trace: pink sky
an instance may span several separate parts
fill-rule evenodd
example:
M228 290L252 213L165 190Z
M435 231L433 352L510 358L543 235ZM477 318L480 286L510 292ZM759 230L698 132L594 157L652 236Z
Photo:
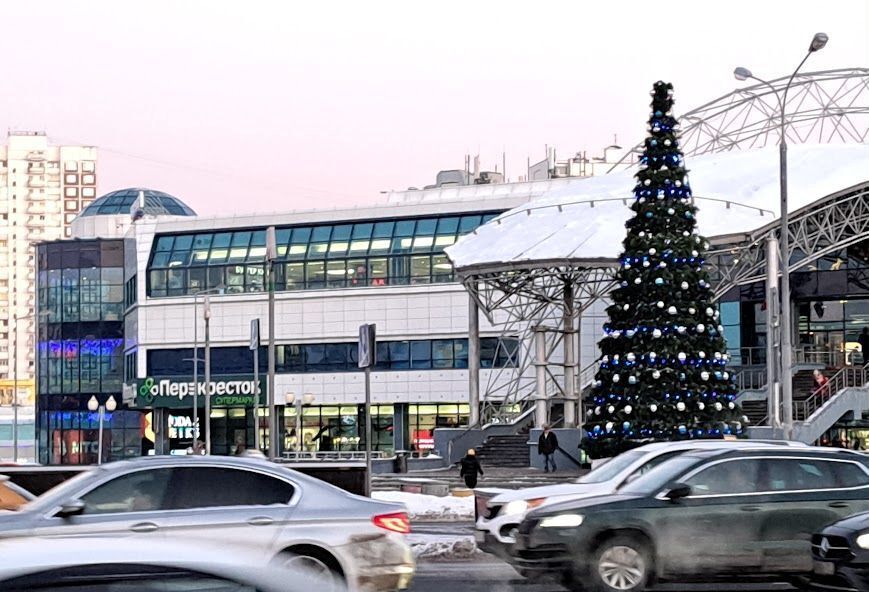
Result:
M526 159L541 160L547 143L566 156L582 149L597 155L616 135L624 147L643 138L650 85L659 78L674 82L680 113L738 87L731 70L740 64L769 79L791 73L816 31L829 33L829 46L810 59L805 71L869 65L869 5L863 0L764 2L758 1L641 3L632 1L497 2L332 1L40 1L4 3L4 91L0 97L0 124L8 128L45 130L53 140L100 146L100 193L127 186L146 186L175 194L201 213L264 211L370 203L382 199L380 191L430 184L439 169L462 168L465 153L480 153L484 169L493 169L506 150L508 177L524 175Z

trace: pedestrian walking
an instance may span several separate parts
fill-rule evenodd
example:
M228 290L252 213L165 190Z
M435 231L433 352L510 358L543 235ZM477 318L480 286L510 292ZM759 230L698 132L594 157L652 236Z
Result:
M555 459L555 454L559 446L557 437L555 433L551 431L550 425L544 425L544 429L539 438L538 445L538 453L544 455L545 473L550 472L550 463L554 473L557 469Z
M829 380L819 369L815 369L813 373L814 388L813 392L819 394L822 401L826 400L831 394L828 386Z
M467 454L460 462L460 474L468 488L472 489L476 487L478 478L478 474L482 477L483 471L479 461L476 456L476 452L473 448L468 450Z

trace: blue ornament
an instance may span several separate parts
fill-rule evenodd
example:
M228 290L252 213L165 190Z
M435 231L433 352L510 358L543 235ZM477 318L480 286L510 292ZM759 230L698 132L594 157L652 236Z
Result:
M650 143L651 146L656 146L657 144L657 140L653 139L652 139Z
M661 278L656 278L655 280L655 284L659 286L663 285L664 284L664 280Z
M679 433L681 434L685 434L687 433L687 429L685 425L680 425L678 428Z
M624 430L628 430L630 427L630 422L626 421L625 421L622 426Z
M653 217L653 213L651 212L646 212L646 216L647 218L651 218Z
M601 431L601 426L599 425L595 425L593 431L596 433L600 433Z

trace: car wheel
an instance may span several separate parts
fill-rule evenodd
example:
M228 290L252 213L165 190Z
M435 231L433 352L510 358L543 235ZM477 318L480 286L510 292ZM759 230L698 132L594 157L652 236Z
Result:
M624 536L616 536L603 542L594 554L592 563L590 567L590 581L594 590L602 592L641 592L645 589L652 572L652 564L651 555L646 544L636 538Z
M309 574L323 582L322 587L318 587L318 591L329 592L337 592L344 589L345 583L339 567L333 558L315 554L308 554L290 551L278 558L277 563L288 569L302 571Z

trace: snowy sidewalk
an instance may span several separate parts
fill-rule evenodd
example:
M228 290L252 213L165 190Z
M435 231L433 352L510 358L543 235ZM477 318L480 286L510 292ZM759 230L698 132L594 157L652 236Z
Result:
M441 521L474 520L474 496L456 497L450 496L442 497L411 493L391 491L380 491L372 493L372 498L378 500L404 504L412 521Z

